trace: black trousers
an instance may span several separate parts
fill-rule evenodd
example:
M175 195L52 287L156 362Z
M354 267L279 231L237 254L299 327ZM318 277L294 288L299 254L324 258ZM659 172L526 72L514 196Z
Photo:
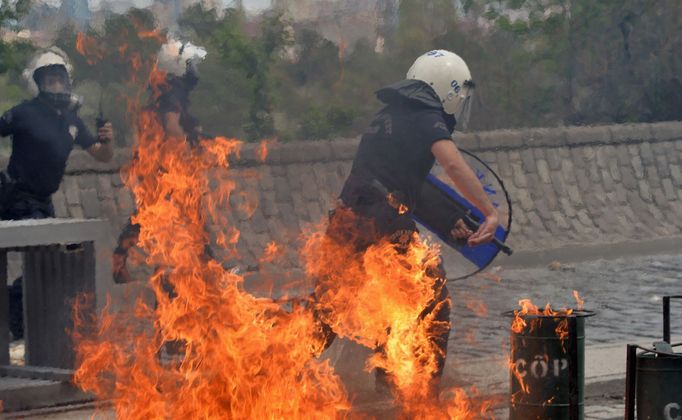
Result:
M377 191L371 184L362 180L352 180L352 183L347 182L341 197L342 204L331 213L326 235L335 242L352 245L359 254L363 252L371 245L387 237L398 249L407 247L417 229L415 222L408 213L401 214L398 208L392 206L381 191ZM442 264L430 274L434 279L434 300L420 313L419 320L432 316L434 320L449 323L451 307L444 269ZM432 331L431 342L441 350L436 355L438 370L435 375L436 379L440 378L444 367L450 328ZM320 332L323 339L322 349L329 348L336 336L332 328L321 320L325 316L318 316ZM318 278L316 293L324 293L324 287ZM378 378L385 372L377 371ZM352 212L350 223L347 215ZM383 351L380 347L375 351Z

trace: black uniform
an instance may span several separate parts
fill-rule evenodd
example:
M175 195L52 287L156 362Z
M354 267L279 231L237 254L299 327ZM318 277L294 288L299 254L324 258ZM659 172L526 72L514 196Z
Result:
M386 105L376 116L362 138L349 176L340 195L341 206L331 217L327 234L336 241L351 241L360 253L381 239L388 238L398 246L406 246L417 228L411 214L415 207L421 188L435 161L431 148L434 142L450 138L455 125L454 118L444 113L440 101L431 87L420 81L407 80L379 90L376 95ZM422 318L436 310L435 319L439 321L449 321L450 307L444 272L441 267L437 272L431 273L435 280L435 300L422 313ZM434 333L432 339L445 353L449 331ZM352 226L348 225L346 217L335 217L343 209L351 209L356 218ZM326 347L331 344L335 334L324 324L322 329L327 338ZM444 356L438 361L441 372L444 365ZM390 192L393 200L386 199ZM318 288L317 293L324 292Z
M60 114L42 99L36 98L19 105L6 112L0 119L0 136L12 135L12 152L3 185L0 219L20 219L54 217L54 211L50 196L58 189L64 174L67 160L75 143L85 149L96 143L96 138L91 134L75 111L65 111Z
M41 98L35 98L11 109L0 117L0 136L12 136L12 152L6 173L0 171L0 219L9 220L47 218L55 216L51 196L58 189L64 174L67 160L75 144L87 149L97 141L85 126L75 110L59 113ZM20 276L9 289L10 330L16 339L23 337L22 281Z

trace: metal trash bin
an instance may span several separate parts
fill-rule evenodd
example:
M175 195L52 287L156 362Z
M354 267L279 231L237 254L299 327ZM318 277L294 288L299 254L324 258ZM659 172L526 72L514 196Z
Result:
M584 402L585 318L595 314L591 311L578 310L568 314L546 315L519 315L528 321L522 332L512 332L511 339L510 420L548 419L557 420L565 419L576 420L584 418ZM562 338L558 333L560 329L568 334Z
M682 343L670 344L670 299L682 299L682 296L664 296L663 301L663 312L664 326L663 341L654 343L652 350L635 345L627 345L626 399L625 420L635 420L635 412L637 420L682 420L682 353L676 353L675 348L682 348ZM638 353L638 349L643 350Z

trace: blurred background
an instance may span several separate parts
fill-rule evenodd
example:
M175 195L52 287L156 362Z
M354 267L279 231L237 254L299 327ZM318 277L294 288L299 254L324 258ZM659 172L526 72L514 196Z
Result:
M455 51L469 63L477 88L470 130L673 120L682 120L682 2L675 0L285 0L220 1L211 0L0 0L0 113L28 96L20 74L34 49L56 44L69 53L74 65L74 90L86 99L80 116L94 121L101 100L105 115L118 129L117 145L124 146L133 142L130 129L133 118L125 108L125 98L144 87L145 80L128 73L124 51L138 51L149 57L158 50L158 38L141 36L140 32L156 30L208 48L208 59L200 65L200 85L192 92L191 109L207 132L252 141L274 137L281 141L311 140L358 135L381 105L373 96L376 89L402 79L416 56L435 47ZM102 55L95 63L75 51L79 31L96 40ZM9 142L2 141L0 147L9 148Z

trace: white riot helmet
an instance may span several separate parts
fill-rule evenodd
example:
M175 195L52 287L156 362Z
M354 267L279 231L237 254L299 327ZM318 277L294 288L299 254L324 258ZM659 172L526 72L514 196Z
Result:
M158 69L170 74L181 76L190 68L196 73L196 65L202 61L207 56L207 51L202 47L196 46L189 42L184 42L174 39L170 39L166 44L162 45L161 49L158 54Z
M33 57L22 74L27 83L31 93L38 94L41 90L40 84L42 75L47 72L52 71L64 74L67 78L65 87L70 91L71 79L71 75L72 67L65 52L57 47L51 47L40 52Z
M473 91L475 86L468 67L464 60L456 54L446 50L434 50L424 54L417 59L407 73L407 79L420 80L430 85L438 96L446 113L454 116L457 123L458 129L465 129L468 123L472 100Z

